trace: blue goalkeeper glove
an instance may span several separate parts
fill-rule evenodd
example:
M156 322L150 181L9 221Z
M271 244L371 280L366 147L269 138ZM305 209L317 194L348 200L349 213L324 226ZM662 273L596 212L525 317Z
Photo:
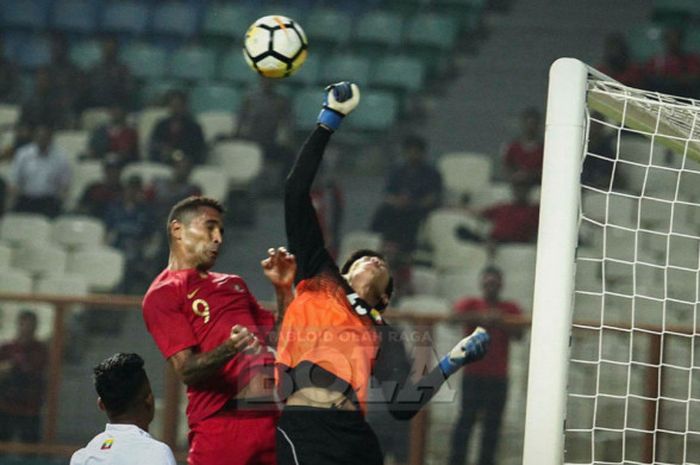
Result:
M356 84L345 81L330 85L325 88L326 92L324 96L323 107L318 117L317 122L332 131L337 130L345 116L354 110L358 104L360 99L360 93L359 88Z
M463 339L446 355L439 361L439 366L446 378L468 363L479 360L485 356L491 338L484 328L478 326L473 333Z

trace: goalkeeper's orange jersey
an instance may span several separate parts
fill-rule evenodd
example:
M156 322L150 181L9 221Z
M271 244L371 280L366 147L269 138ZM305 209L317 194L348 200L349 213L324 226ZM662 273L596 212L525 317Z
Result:
M297 295L286 311L279 335L276 376L279 386L281 377L289 374L287 367L293 370L306 361L321 368L348 384L353 390L362 411L366 412L367 391L374 361L376 357L380 338L373 327L372 321L357 314L351 307L347 299L345 291L337 281L328 275L321 274L312 278L304 280L297 285Z

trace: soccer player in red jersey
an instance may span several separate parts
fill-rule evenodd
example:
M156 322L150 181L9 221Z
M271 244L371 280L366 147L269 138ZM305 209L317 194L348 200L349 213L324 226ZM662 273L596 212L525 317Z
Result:
M223 238L222 207L216 200L204 197L189 197L172 207L167 226L170 249L169 265L152 283L143 300L143 315L147 327L161 351L187 386L188 401L187 414L190 431L188 463L193 465L275 464L275 430L278 412L274 398L273 352L266 347L269 334L275 323L275 314L261 308L240 276L212 272ZM268 250L269 257L262 262L264 272L275 287L278 304L278 318L292 298L292 285L296 269L296 259L283 248Z

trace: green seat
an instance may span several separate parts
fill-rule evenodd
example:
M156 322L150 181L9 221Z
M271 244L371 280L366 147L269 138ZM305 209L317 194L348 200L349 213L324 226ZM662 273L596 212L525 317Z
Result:
M657 25L649 25L631 29L627 34L627 37L630 53L633 60L642 62L663 51L663 29Z
M694 17L700 17L700 3L696 0L654 0L653 7L653 17L654 21L662 22L666 24L670 23L675 24L681 24L686 22Z
M198 113L209 111L214 111L237 112L241 102L241 93L236 87L220 84L203 84L195 87L190 94L191 107L193 112Z
M700 53L700 30L696 29L692 29L685 32L684 43L685 49L689 52L696 53L696 54Z
M219 65L218 78L222 80L230 81L245 85L257 81L261 76L249 66L245 60L242 49L237 48L233 48L222 56Z
M407 25L406 37L409 44L423 47L436 48L445 51L450 49L455 45L458 33L458 23L456 19L445 15L433 14L421 14L412 18Z
M122 53L122 59L129 68L134 76L138 78L147 79L158 78L164 76L166 69L166 54L161 48L146 44L133 44L126 47Z
M293 111L296 130L305 131L314 127L320 110L320 105L323 98L323 92L321 88L317 87L310 87L296 92L293 101Z
M402 18L399 14L388 11L371 11L367 13L357 22L355 30L355 41L360 44L380 45L389 48L397 46L401 43L401 39L403 27L403 22Z
M170 63L169 72L171 76L178 79L191 80L195 81L213 79L216 68L216 58L214 52L208 49L201 47L187 47L174 51L170 58Z
M348 118L348 122L352 128L364 131L382 131L390 128L396 122L399 108L399 104L395 96L389 92L366 90L362 95L362 102L353 113Z
M256 19L255 13L246 7L234 4L224 3L214 3L207 7L204 15L202 27L203 35L211 37L231 38L241 40L250 24Z
M309 55L300 69L293 75L284 81L294 85L309 86L318 83L321 67L322 57L315 53Z
M102 54L100 45L97 41L91 40L86 41L82 41L70 47L70 60L82 70L88 70L97 64L101 60Z
M188 87L185 82L178 80L170 80L156 79L151 81L147 81L141 88L140 97L141 105L142 107L153 106L161 106L166 104L166 98L168 93L173 90L181 90L186 91Z
M360 56L346 55L342 55L338 54L328 59L323 65L320 75L321 84L329 84L340 81L352 81L360 85L367 84L371 64L369 59Z
M378 61L374 68L370 82L371 87L387 87L414 92L419 90L423 87L425 79L425 69L423 63L418 59L407 56L392 56L390 55Z
M336 10L322 9L312 11L306 19L303 28L308 38L311 51L317 44L320 46L327 44L333 46L347 42L351 35L352 23L351 19L348 15Z
M258 17L261 17L271 15L275 15L284 16L294 20L297 24L302 25L304 24L304 14L302 9L282 3L266 5L259 11ZM303 25L301 29L304 29Z

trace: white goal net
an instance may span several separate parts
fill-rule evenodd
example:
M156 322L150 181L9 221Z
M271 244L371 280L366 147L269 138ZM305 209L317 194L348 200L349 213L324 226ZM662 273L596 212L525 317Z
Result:
M700 325L698 307L700 297L700 102L626 87L585 67L582 89L568 89L559 94L562 106L582 92L583 109L576 109L582 125L573 124L580 132L557 135L558 125L549 115L545 157L577 156L576 172L566 179L576 183L578 196L567 200L568 207L558 199L554 214L574 222L575 235L555 240L557 231L541 231L539 248L562 248L558 251L538 251L538 263L525 446L525 464L544 463L533 459L546 446L538 436L538 424L546 433L550 420L553 433L560 435L550 447L558 448L545 463L608 464L700 464ZM538 409L550 410L542 393L532 392L543 389L535 377L549 377L553 370L560 374L558 389L565 389L561 401L546 419ZM551 229L559 220L546 221L548 198L560 188L545 167L543 185L543 228ZM558 348L567 356L543 361L551 337L566 344ZM547 297L548 287L561 285L568 292L569 301L560 300L561 306ZM537 320L551 318L556 313L569 313L555 329ZM556 144L563 136L577 138L578 155L570 145ZM543 267L559 267L558 273L573 273L572 280L554 278L556 272ZM552 99L558 94L550 88L549 112L556 113ZM571 69L580 74L582 63L570 60ZM562 255L557 263L547 259L548 254ZM577 214L568 217L566 207Z

